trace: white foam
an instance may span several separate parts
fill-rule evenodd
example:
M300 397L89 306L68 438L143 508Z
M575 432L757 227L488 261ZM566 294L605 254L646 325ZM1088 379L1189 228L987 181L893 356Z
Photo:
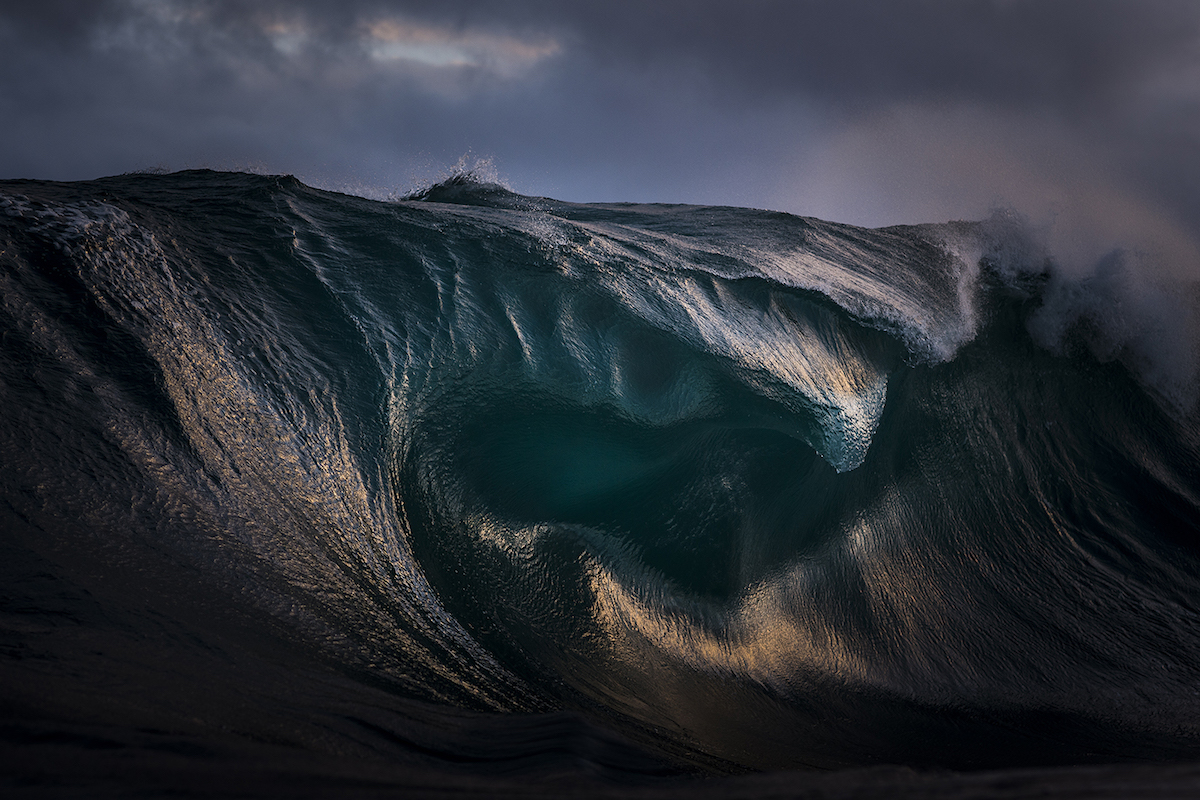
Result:
M1200 398L1200 256L1175 240L1160 248L1153 244L1100 246L1107 238L1093 230L1090 238L1081 238L1078 227L1065 232L1054 220L1038 225L1010 211L1002 211L977 226L943 226L944 231L961 258L982 260L1009 289L1019 289L1036 276L1046 283L1039 291L1042 303L1026 322L1030 334L1041 347L1062 355L1081 344L1100 361L1120 360L1154 394L1178 412L1195 412Z

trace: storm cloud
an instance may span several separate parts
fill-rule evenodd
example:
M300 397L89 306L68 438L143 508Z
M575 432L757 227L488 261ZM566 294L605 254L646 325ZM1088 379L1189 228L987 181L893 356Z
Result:
M650 201L748 205L871 225L981 217L1007 206L1047 225L1085 261L1114 244L1157 246L1181 269L1194 269L1200 230L1200 5L1187 0L1057 2L996 0L658 2L470 2L155 0L45 1L0 9L0 177L81 179L139 169L205 166L286 172L323 187L382 197L437 177L466 153L489 160L515 191L582 201Z

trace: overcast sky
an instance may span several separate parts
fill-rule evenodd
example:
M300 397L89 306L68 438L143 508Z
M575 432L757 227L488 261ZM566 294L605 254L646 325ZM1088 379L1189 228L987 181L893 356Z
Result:
M765 207L866 225L976 218L1005 205L1040 219L1071 219L1075 235L1119 238L1129 231L1184 247L1200 238L1200 13L1198 0L730 0L430 0L423 2L376 0L0 0L0 177L82 179L146 168L211 166L288 173L319 186L383 197L443 173L465 154L490 160L502 180L519 192L580 201L664 201Z

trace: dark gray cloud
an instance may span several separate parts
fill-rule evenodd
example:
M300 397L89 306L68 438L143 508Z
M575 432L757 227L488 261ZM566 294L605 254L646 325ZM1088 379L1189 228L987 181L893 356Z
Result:
M490 157L516 190L579 200L657 200L765 206L870 225L981 216L1000 203L1055 222L1061 239L1144 237L1182 254L1200 238L1200 5L1191 0L898 0L750 0L738 3L673 0L385 2L381 0L44 0L0 6L0 175L73 179L157 166L251 167L292 173L324 186L382 194L435 175L467 151Z
M1130 84L1161 69L1181 48L1195 43L1198 16L1195 4L1108 2L969 2L942 0L893 3L834 2L725 4L702 16L684 14L687 3L657 4L659 30L668 29L665 52L682 51L727 75L734 84L772 92L804 91L836 104L879 103L902 97L981 100L1022 107L1049 104L1068 109L1106 103ZM654 35L625 39L641 52L656 53ZM613 31L612 41L622 41L619 31Z

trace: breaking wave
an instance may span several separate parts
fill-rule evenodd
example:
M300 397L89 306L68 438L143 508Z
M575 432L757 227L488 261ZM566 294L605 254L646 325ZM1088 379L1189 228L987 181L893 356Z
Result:
M1138 254L1114 250L1086 279L1068 279L1017 218L869 230L767 211L689 206L566 204L459 177L397 202L377 202L310 189L291 178L200 171L65 184L14 180L0 184L1 486L12 614L43 619L43 628L5 627L8 691L35 674L56 692L78 680L117 688L72 701L22 701L33 718L99 718L130 732L192 707L194 735L291 742L325 752L368 749L455 765L544 754L520 769L552 773L580 751L544 752L569 712L611 774L714 770L901 764L958 768L1196 757L1200 696L1200 416L1197 412L1196 284L1153 283ZM444 733L465 721L527 744L488 744ZM340 675L282 702L281 674ZM95 636L51 636L63 615ZM217 645L251 626L242 649Z

